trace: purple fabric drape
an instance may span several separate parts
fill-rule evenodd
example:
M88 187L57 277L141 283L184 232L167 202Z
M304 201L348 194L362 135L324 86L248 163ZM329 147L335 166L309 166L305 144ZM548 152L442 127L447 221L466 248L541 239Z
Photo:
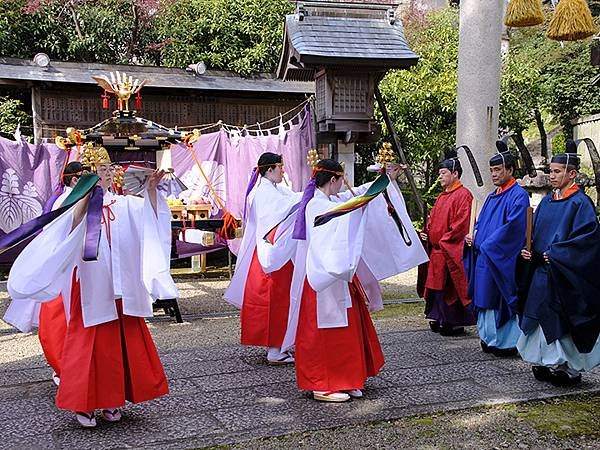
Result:
M290 188L295 191L302 191L311 177L311 169L306 162L307 151L315 146L310 110L308 106L295 118L290 121L289 129L282 134L272 134L268 131L243 135L234 131L229 133L223 129L218 132L202 135L194 145L194 151L204 170L219 195L225 202L226 209L239 219L243 216L245 194L252 172L260 155L267 151L282 155ZM221 213L198 170L191 154L183 145L173 146L172 159L175 172L190 190L184 194L188 199L201 195L210 199L214 207L211 212L214 217L218 217ZM229 242L230 249L237 254L241 240L237 239Z
M287 128L283 133L273 134L268 130L258 133L236 133L222 129L217 132L202 135L193 147L202 168L229 212L240 219L243 214L245 193L252 170L261 154L268 151L282 155L290 188L296 191L303 190L310 178L311 171L306 162L306 153L315 146L310 109L307 105L301 112L287 123ZM45 205L59 187L61 173L67 153L52 144L33 145L23 141L15 142L0 137L0 236L18 227L29 220L42 214ZM211 217L220 217L222 212L200 173L193 157L184 145L180 144L172 147L172 163L176 174L189 189L179 196L188 201L203 197L212 203ZM11 263L19 248L0 255L0 263ZM230 248L237 254L241 239L229 241ZM74 151L70 159L74 158Z
M41 215L45 205L59 185L60 174L67 154L52 144L42 144L36 145L30 144L23 140L19 141L13 141L0 137L0 236L4 235L32 219ZM0 255L0 264L6 264L12 262L23 246L21 245Z

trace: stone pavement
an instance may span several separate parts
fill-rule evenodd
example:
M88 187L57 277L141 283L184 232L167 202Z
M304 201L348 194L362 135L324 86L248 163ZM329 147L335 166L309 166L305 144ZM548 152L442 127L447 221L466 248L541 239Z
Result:
M227 307L222 304L219 315L200 310L190 311L185 324L176 324L171 319L156 317L149 325L162 358L171 388L170 395L152 402L126 406L122 423L110 424L98 419L99 427L92 430L81 429L69 413L57 410L54 405L55 387L49 379L51 372L44 361L36 335L15 333L4 325L0 331L0 448L68 448L75 449L108 448L137 448L156 449L195 448L241 441L257 437L285 434L292 432L392 419L414 414L464 408L485 404L543 398L575 392L600 390L600 372L585 374L582 386L570 389L558 389L533 379L529 366L518 359L499 359L481 352L478 339L473 329L464 337L443 338L428 331L426 321L419 317L399 315L375 320L386 357L386 365L380 376L368 381L365 398L342 404L326 404L314 402L296 388L293 367L267 367L263 349L240 347L239 342L239 317L226 313ZM219 283L193 283L182 284L183 297L191 298L193 290L205 290L205 297L222 292Z

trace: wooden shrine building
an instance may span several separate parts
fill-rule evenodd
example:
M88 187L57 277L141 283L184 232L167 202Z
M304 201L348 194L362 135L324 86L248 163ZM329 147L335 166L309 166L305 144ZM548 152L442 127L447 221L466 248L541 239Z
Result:
M147 66L76 63L50 61L45 67L28 60L8 58L0 58L0 86L31 90L35 141L39 142L44 138L53 138L58 134L63 134L66 127L88 128L107 118L116 107L115 99L111 97L109 109L102 109L102 91L91 77L117 71L141 80L149 80L143 90L142 106L139 115L168 127L189 127L219 122L239 126L252 126L273 118L295 107L314 92L314 83L309 81L284 82L273 75L265 74L245 78L230 72L207 70L201 74L182 69ZM279 125L271 122L270 126Z

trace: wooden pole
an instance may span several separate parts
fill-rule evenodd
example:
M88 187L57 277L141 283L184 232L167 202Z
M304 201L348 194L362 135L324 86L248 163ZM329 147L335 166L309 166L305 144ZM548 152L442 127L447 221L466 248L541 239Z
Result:
M376 84L375 89L375 95L384 120L389 131L392 137L392 143L402 163L407 166L404 171L414 196L421 215L425 223L427 219L426 216L427 214L425 205L418 191L416 183L407 161L406 156L400 144L400 142L394 126L390 118L378 86Z
M42 141L43 129L41 115L42 104L41 101L41 94L40 89L37 85L31 88L32 110L33 127L34 141L35 144L40 144Z
M469 229L469 234L473 237L474 228L476 221L478 207L478 203L477 199L473 198L471 206L470 218Z
M528 206L527 211L527 217L526 238L526 250L530 252L531 250L532 235L533 217L533 208Z

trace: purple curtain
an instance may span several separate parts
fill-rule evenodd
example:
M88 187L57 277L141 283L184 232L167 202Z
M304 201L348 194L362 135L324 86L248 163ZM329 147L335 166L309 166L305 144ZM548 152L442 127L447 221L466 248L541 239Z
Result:
M4 235L20 226L24 223L42 214L43 208L54 191L59 185L60 174L67 154L52 144L32 145L23 140L19 141L12 141L0 137L0 235ZM0 265L12 262L20 249L16 248L0 255Z
M225 206L235 217L242 218L244 195L253 168L261 154L267 151L283 155L286 174L290 188L297 192L304 189L310 177L311 171L307 164L306 159L307 151L315 146L310 110L307 106L302 112L288 122L288 128L276 135L269 130L258 133L246 133L222 129L218 132L202 135L194 145L194 151L203 168L221 199L225 201ZM196 165L191 153L183 145L173 146L172 159L175 172L190 190L183 193L183 198L207 197L213 205L212 215L217 218L221 213ZM237 254L241 240L237 239L229 242L230 249Z
M222 129L218 132L202 135L193 147L196 156L219 197L224 201L227 209L238 218L242 217L245 190L252 170L261 154L267 151L283 155L286 174L291 189L299 191L306 187L311 171L306 162L306 154L315 144L310 110L308 104L298 115L279 127L277 135L271 130L243 133ZM0 137L0 235L5 234L31 219L41 215L44 206L55 190L59 188L60 175L67 153L52 144L33 145L24 141L15 142ZM211 217L219 217L222 213L188 149L182 144L172 147L172 161L175 172L188 188L180 197L188 200L206 198L213 206ZM12 262L16 254L14 250L0 255L0 263ZM239 249L240 239L228 242L234 254ZM71 160L76 153L72 151Z

